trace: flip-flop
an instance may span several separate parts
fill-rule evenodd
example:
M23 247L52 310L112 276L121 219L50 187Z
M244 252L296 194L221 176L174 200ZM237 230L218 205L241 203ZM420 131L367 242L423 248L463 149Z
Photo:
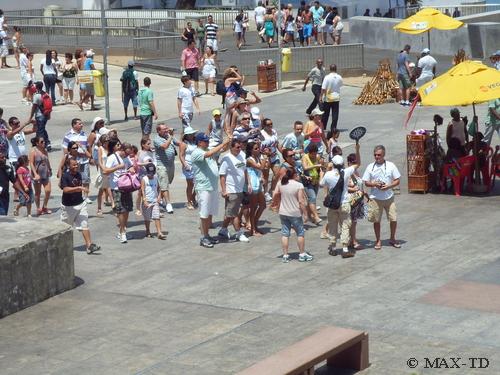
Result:
M359 244L357 244L354 246L351 247L356 250L360 250L364 249L363 245Z
M375 245L374 248L376 250L381 250L382 246L383 245Z
M401 248L401 244L399 242L395 241L391 241L388 243L391 243L389 244L395 248Z

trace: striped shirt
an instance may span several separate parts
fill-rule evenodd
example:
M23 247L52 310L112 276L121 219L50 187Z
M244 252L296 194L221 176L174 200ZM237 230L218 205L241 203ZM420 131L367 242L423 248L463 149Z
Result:
M175 152L176 154L175 146L178 146L179 142L174 138L170 144L168 148L164 149L161 146L168 140L158 135L157 134L153 140L157 165L167 167L171 167L174 162L175 158Z
M68 146L68 143L71 141L79 143L80 146L78 150L78 154L84 154L88 147L88 140L87 136L83 130L79 134L72 129L66 133L63 139L62 143L62 147L67 150ZM89 158L80 156L77 158L78 164L85 164L89 162Z
M205 26L205 31L207 40L208 39L217 39L218 25L214 23L207 23Z

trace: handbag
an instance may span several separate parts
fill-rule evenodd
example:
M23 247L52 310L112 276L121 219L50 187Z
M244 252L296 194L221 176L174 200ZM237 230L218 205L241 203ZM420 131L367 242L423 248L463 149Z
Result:
M141 183L139 178L137 174L134 174L130 172L126 172L119 176L117 183L117 184L119 191L127 193L128 192L132 192L140 189L141 187Z

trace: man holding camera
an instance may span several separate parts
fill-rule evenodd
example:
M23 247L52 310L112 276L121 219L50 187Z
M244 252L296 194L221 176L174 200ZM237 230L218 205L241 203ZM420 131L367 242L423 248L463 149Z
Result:
M400 242L396 240L397 216L393 188L399 185L401 175L394 163L385 160L385 148L382 144L374 147L374 154L375 162L369 164L364 173L362 179L367 187L371 188L370 196L370 201L368 205L368 220L373 223L376 240L375 246L375 250L380 250L382 246L380 235L381 228L380 223L384 209L390 223L390 245L396 248L401 248Z
M173 208L170 200L169 187L173 180L175 172L175 164L174 164L176 152L175 147L179 145L179 142L173 136L174 129L170 128L165 124L158 124L156 130L157 130L157 134L153 140L155 151L157 166L157 174L161 192L162 199L166 205L166 212L173 215Z

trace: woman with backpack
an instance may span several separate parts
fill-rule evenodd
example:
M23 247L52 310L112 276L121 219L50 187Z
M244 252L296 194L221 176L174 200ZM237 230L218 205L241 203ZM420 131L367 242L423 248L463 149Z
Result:
M336 249L336 241L339 234L337 229L341 228L340 240L342 244L342 249L341 254L343 258L353 257L356 252L349 250L351 220L350 216L351 208L348 191L348 186L352 176L359 165L355 163L344 169L344 160L341 155L337 155L332 158L333 168L324 175L320 182L320 186L324 186L329 189L324 201L324 205L328 208L328 228L330 239L329 254L333 256L340 254ZM360 160L359 145L357 142L356 147L356 160Z

